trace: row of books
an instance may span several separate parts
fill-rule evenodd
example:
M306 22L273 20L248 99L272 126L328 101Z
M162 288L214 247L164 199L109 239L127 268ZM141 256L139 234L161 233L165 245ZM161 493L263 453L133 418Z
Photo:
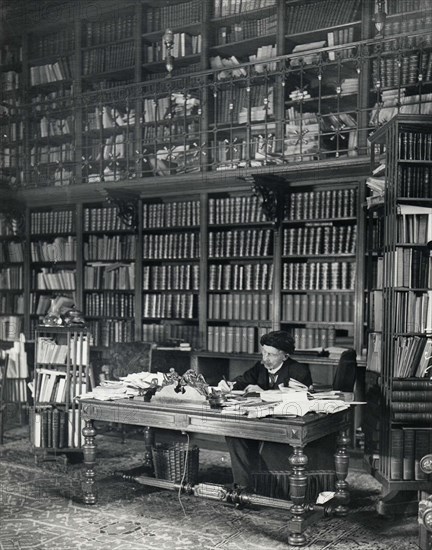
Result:
M108 42L114 42L133 37L136 19L134 13L120 15L119 13L115 19L97 21L88 21L84 23L83 33L84 45L88 47L107 43Z
M54 210L50 211L41 211L31 212L30 217L30 230L32 234L45 233L51 233L55 234L62 233L71 233L75 231L75 212L71 210Z
M401 131L399 134L399 158L402 160L406 159L410 160L414 159L419 160L425 160L429 161L432 160L432 133L420 132L415 132Z
M23 289L23 270L22 266L14 266L0 269L0 289Z
M395 88L397 89L383 90L381 94L382 102L376 103L371 111L370 122L373 125L382 124L392 118L398 113L411 114L418 114L416 113L429 114L432 112L432 93L426 93L410 95L405 95L405 88Z
M43 290L74 290L76 287L76 275L75 270L69 270L63 269L55 271L51 268L42 267L39 271L33 271L32 276L32 289Z
M333 262L309 262L305 263L291 262L283 264L282 287L285 290L353 290L356 273L356 267L354 263L346 261L337 261Z
M241 230L209 232L208 237L208 254L209 258L255 257L272 256L272 242L271 237L272 233L272 229L247 229Z
M17 218L13 217L13 215L7 215L4 213L0 213L0 237L7 237L17 235L18 233L19 222L18 222Z
M99 346L108 347L112 345L112 342L127 342L135 340L135 323L133 319L116 319L94 320L90 319L85 321L92 336L92 346Z
M143 98L143 120L145 123L152 122L158 122L166 120L170 121L172 118L190 116L198 113L201 103L199 98L186 94L174 92L170 95L161 97Z
M277 22L277 17L275 13L271 15L262 17L258 19L249 19L236 21L230 25L217 28L216 40L217 44L225 44L233 42L238 42L259 36L263 36L271 34L276 34Z
M159 203L155 204L143 203L143 227L146 228L184 227L197 226L200 224L200 205L199 201L174 201L176 202Z
M20 146L13 148L6 147L0 150L0 167L5 168L16 168L19 166L18 159L22 158L22 153L23 149L21 145Z
M30 313L40 315L46 315L51 307L52 299L49 295L42 294L38 295L34 293L30 293Z
M102 107L96 106L94 110L86 112L86 131L98 130L112 128L127 126L131 126L135 124L135 108L121 109L118 106L114 107L107 105L103 105Z
M402 333L414 332L419 333L432 333L432 291L428 290L427 292L421 294L414 292L397 292L394 296L394 331ZM380 291L374 291L377 293Z
M338 29L331 31L327 32L327 44L329 47L342 45L350 43L354 41L354 27L345 27L342 29ZM353 52L353 48L348 48L344 49L339 49L335 51L328 50L328 54L329 60L333 61L339 58L343 59L352 56Z
M186 140L199 139L200 124L198 120L194 120L190 121L181 119L172 118L167 120L162 124L144 126L142 129L142 136L144 143L149 143L154 144L155 141L166 141L170 143L176 143L180 141Z
M147 324L143 324L142 329L143 341L150 341L158 343L163 343L172 340L178 340L190 343L193 348L199 348L199 330L196 325L168 324L163 324L149 323Z
M397 218L397 239L398 243L405 244L415 243L416 244L425 244L432 241L432 207L426 207L400 204L398 207L399 212L401 216Z
M197 299L195 295L191 294L178 293L174 294L165 293L163 294L143 294L143 317L146 318L191 319L196 318Z
M413 53L409 55L405 55L400 58L388 57L381 57L372 61L372 78L378 88L379 81L379 87L388 88L400 86L404 86L419 83L419 73L425 81L430 81L432 74L432 57L428 52L421 57L418 53Z
M87 383L84 373L69 374L65 371L53 370L46 368L36 368L37 385L35 383L35 392L33 396L35 404L52 403L69 403L73 401L74 397L83 393L87 390Z
M276 0L214 0L213 5L213 16L216 18L239 14L247 12L271 7L276 5Z
M18 314L22 315L24 312L24 298L22 294L2 293L0 290L0 311L4 314Z
M385 8L386 8L386 12L390 15L415 11L423 11L427 12L430 7L429 0L399 0L396 2L386 1Z
M110 230L117 231L127 230L131 228L125 223L124 219L120 215L120 210L116 207L97 207L93 208L84 208L84 214L83 227L85 232Z
M24 133L24 125L22 121L9 121L8 126L2 125L2 131L4 134L4 139L9 142L13 142L18 141L23 139Z
M273 115L273 87L267 84L258 84L253 86L249 89L244 86L218 90L215 102L215 119L219 125L224 124L243 124L247 122L247 115L248 109L251 109L251 120L254 122L264 119ZM222 64L222 68L227 65Z
M47 336L38 336L37 345L36 361L40 364L64 364L69 361L73 364L85 365L88 364L87 353L88 355L88 340L86 335L77 332L72 334L68 343L63 343L55 338Z
M21 75L17 72L12 70L1 73L0 78L0 90L3 92L18 90L20 85L20 81Z
M303 255L320 254L338 254L343 253L354 254L356 246L357 226L349 225L336 226L330 223L327 225L311 225L303 227L295 227L283 230L283 255L295 255L299 254Z
M64 168L57 168L57 163L51 163L49 164L43 164L35 165L35 168L31 175L33 183L37 186L64 186L71 185L75 180L75 173L71 170Z
M95 138L85 140L83 148L85 160L86 159L92 160L91 167L97 167L103 170L104 168L100 162L101 161L108 161L115 171L119 166L118 161L127 158L133 159L133 147L134 147L131 134L126 131L124 133L113 135L101 140Z
M218 291L225 290L271 290L273 282L273 264L265 263L257 263L255 264L231 264L217 265L211 264L209 267L209 290L214 290Z
M30 422L30 440L33 446L37 448L50 448L54 449L75 448L80 448L84 443L84 437L81 432L81 420L79 414L79 409L65 409L58 407L38 407L31 411Z
M116 44L106 45L106 46L84 51L82 57L82 67L83 75L91 75L95 73L99 73L132 67L135 61L135 45L133 41Z
M53 63L49 63L41 65L30 66L30 82L31 86L72 79L71 60L69 56L59 57L59 60Z
M84 268L84 288L94 290L133 290L135 287L135 264L132 262L126 265L118 263L85 265Z
M282 306L281 317L286 321L319 322L353 322L354 318L354 295L351 293L338 294L334 293L329 294L315 293L307 294L285 294L282 298Z
M257 336L257 329L254 327L245 327L208 326L207 331L207 349L212 352L229 353L247 353L251 354L257 352L258 343Z
M412 377L423 378L426 374L426 370L430 364L430 356L432 352L432 344L430 339L423 336L397 336L394 340L394 364L393 371L395 377L406 378Z
M287 5L286 15L287 27L286 33L289 35L309 31L320 28L326 28L341 25L355 21L358 16L358 10L360 2L357 0L345 0L342 5L336 0L314 0L316 1L305 3L295 3Z
M180 33L173 33L173 44L171 54L174 58L179 58L200 53L202 46L202 34L193 34L182 32ZM167 48L163 40L158 42L154 42L144 47L143 52L143 61L146 63L165 61L167 54Z
M85 293L85 307L86 315L94 317L104 316L107 317L134 317L135 313L135 298L133 294L116 294L109 292L99 292L95 293Z
M22 316L16 315L2 315L0 318L0 341L14 341L19 340L19 337L23 330L23 320Z
M143 256L144 260L149 259L198 259L200 255L200 250L199 235L193 232L187 232L183 233L157 234L143 234Z
M399 187L400 191L398 194L403 197L419 197L428 198L432 197L432 168L428 166L412 166L404 165L399 167L398 171Z
M260 199L256 196L235 196L237 197L215 198L209 198L208 205L208 221L209 225L218 224L251 223L257 223L266 221L265 215L260 203Z
M16 64L22 61L22 46L14 44L3 44L0 48L0 65L4 66L5 65L9 65Z
M179 265L143 266L143 290L199 290L199 265L187 263Z
M10 241L12 242L6 242L0 243L0 263L13 262L22 262L24 257L23 254L23 246L21 242L16 242Z
M143 24L143 31L148 33L174 27L179 27L196 23L201 21L202 0L191 0L175 4L165 5L158 7L147 7L144 13Z
M136 254L136 236L132 235L117 235L111 236L105 235L101 236L93 235L89 235L87 240L84 244L84 258L87 260L124 260L133 259Z
M68 87L61 87L57 89L49 91L39 91L39 93L35 93L29 98L33 112L46 113L57 112L62 109L72 109L73 105L72 100L72 89Z
M324 349L330 347L334 347L335 343L335 329L331 327L329 328L295 328L293 332L295 343L295 350L306 349L310 349L319 348Z
M270 320L272 307L270 294L266 293L241 293L219 294L214 293L208 295L208 318L211 320Z
M339 218L355 217L357 208L356 189L332 189L334 190L317 191L313 191L301 193L293 193L289 195L287 207L287 220L329 219Z
M4 394L3 398L4 402L8 403L9 410L14 410L10 405L14 403L18 404L20 403L24 404L28 403L28 396L27 379L12 379L7 378L4 390ZM12 417L13 412L9 413ZM9 371L9 364L8 369Z
M432 276L432 260L427 249L417 248L402 248L398 247L394 252L387 253L393 257L394 272L393 281L394 286L399 287L424 289L423 288L431 288Z
M41 34L32 36L29 50L33 59L55 55L62 55L73 52L75 48L75 29L73 25L69 27L64 27L59 31Z
M69 142L61 144L41 145L34 145L30 151L30 165L38 168L43 164L55 164L73 162L75 157L75 148L73 144Z
M40 120L33 127L36 133L36 137L42 138L50 136L56 136L71 135L73 128L73 122L71 117L63 118L49 118L46 116L42 116Z
M31 262L41 262L76 261L76 239L73 235L66 237L55 237L53 242L41 241L31 241L30 244Z
M391 429L390 463L390 479L395 480L428 480L429 476L422 471L420 467L420 461L430 450L432 442L432 434L431 430L408 428Z

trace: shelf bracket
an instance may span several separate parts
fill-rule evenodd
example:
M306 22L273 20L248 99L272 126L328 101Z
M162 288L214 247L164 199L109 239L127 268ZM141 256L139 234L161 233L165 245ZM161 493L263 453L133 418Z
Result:
M285 203L285 198L287 191L287 182L282 177L271 175L272 176L262 175L252 175L253 182L252 189L253 194L260 200L260 205L264 213L267 220L273 223L275 229L278 229L284 217Z
M138 195L132 192L128 192L123 190L105 189L103 191L106 201L114 205L118 208L118 216L125 225L132 229L136 230L138 225Z

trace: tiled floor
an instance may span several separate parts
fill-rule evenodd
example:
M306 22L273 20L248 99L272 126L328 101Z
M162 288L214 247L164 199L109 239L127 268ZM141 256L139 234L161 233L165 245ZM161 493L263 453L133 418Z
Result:
M119 480L111 475L113 471L126 466L136 466L142 461L142 443L129 439L123 446L117 438L102 436L98 440L99 456L104 459L97 469L98 505L86 507L81 500L81 464L77 463L64 467L62 463L48 462L36 465L29 445L19 431L7 432L4 446L0 448L0 485L1 489L0 534L0 548L27 550L183 550L190 549L253 550L277 550L287 548L286 513L280 510L266 509L238 509L224 503L187 496L178 497L177 493L151 489ZM351 470L348 480L352 488L352 510L347 518L328 518L317 521L308 530L310 543L306 548L311 550L415 550L417 533L416 518L385 519L377 516L373 505L381 489L372 477L359 471ZM201 451L201 475L213 481L220 477L225 481L230 478L229 461L225 453Z

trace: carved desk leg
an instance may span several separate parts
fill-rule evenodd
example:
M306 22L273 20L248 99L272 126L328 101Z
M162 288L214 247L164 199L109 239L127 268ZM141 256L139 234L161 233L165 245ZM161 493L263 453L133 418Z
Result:
M85 420L85 425L82 431L85 441L83 447L84 460L85 470L84 475L85 479L83 485L83 499L86 504L95 504L97 501L97 496L94 491L95 475L94 469L96 456L96 446L95 441L96 431L93 425L93 420Z
M337 450L335 454L335 469L337 481L336 482L336 492L335 497L337 504L335 511L336 516L345 516L348 512L348 504L350 499L348 483L345 481L348 474L349 460L349 455L347 449L350 442L349 431L347 430L341 430L337 440Z
M308 462L308 458L304 453L302 447L294 447L293 454L289 457L289 461L292 468L292 473L289 478L290 480L290 499L293 503L291 510L292 517L289 521L288 525L289 529L288 544L295 546L303 546L307 544L307 539L303 532L305 528L305 513L306 511L305 502L307 483L306 467Z
M153 471L152 449L154 440L154 432L152 428L147 425L144 429L144 444L145 448L144 459L144 466L149 469Z

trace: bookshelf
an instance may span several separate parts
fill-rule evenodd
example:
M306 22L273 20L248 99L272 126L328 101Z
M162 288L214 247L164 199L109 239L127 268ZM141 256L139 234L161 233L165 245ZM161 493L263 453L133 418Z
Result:
M284 217L282 224L282 238L281 323L284 328L292 332L296 342L296 349L326 348L337 346L354 347L355 292L357 260L358 182L333 183L318 187L311 187L297 190L293 189L287 196Z
M92 344L97 347L108 347L111 342L126 342L135 340L135 289L137 241L136 231L131 218L123 218L115 205L99 204L85 205L83 213L83 290L84 294L83 307L85 316L92 334Z
M35 332L35 359L34 378L32 382L33 405L30 418L30 438L35 452L64 452L70 450L80 449L83 442L81 431L81 421L79 405L74 397L92 388L91 371L89 360L89 335L85 329L74 327L50 327L38 326Z
M23 317L24 313L24 244L22 240L20 220L10 213L0 212L0 290L0 341L5 342L12 342L19 339L20 334L24 329Z
M253 354L258 352L260 335L270 330L272 317L273 255L273 232L270 223L266 221L264 213L260 206L258 197L251 194L238 193L229 195L208 195L208 249L207 268L208 272L207 335L207 350L221 354L241 353Z
M200 221L200 202L197 198L188 200L143 201L142 210L142 340L161 343L173 340L182 340L196 347L200 345L198 324L199 316L199 299L201 258Z
M77 305L77 264L78 258L77 245L76 212L73 208L65 206L60 208L29 209L29 223L28 232L29 246L29 259L30 287L29 293L30 315L30 336L33 337L34 330L41 318L47 314L51 304L51 299L59 295L65 295L73 299Z
M430 447L430 413L428 404L431 387L430 373L431 327L432 320L430 299L432 284L429 246L432 216L432 198L428 177L432 160L432 118L428 116L398 115L374 133L370 139L372 150L372 169L385 162L383 205L370 208L371 235L375 246L375 256L371 255L372 262L379 264L369 292L369 315L372 321L369 335L367 396L371 406L367 408L366 447L374 473L383 485L383 497L392 492L416 490L428 483L419 466L419 460ZM378 221L378 215L383 217L382 226ZM380 212L374 215L378 207Z

